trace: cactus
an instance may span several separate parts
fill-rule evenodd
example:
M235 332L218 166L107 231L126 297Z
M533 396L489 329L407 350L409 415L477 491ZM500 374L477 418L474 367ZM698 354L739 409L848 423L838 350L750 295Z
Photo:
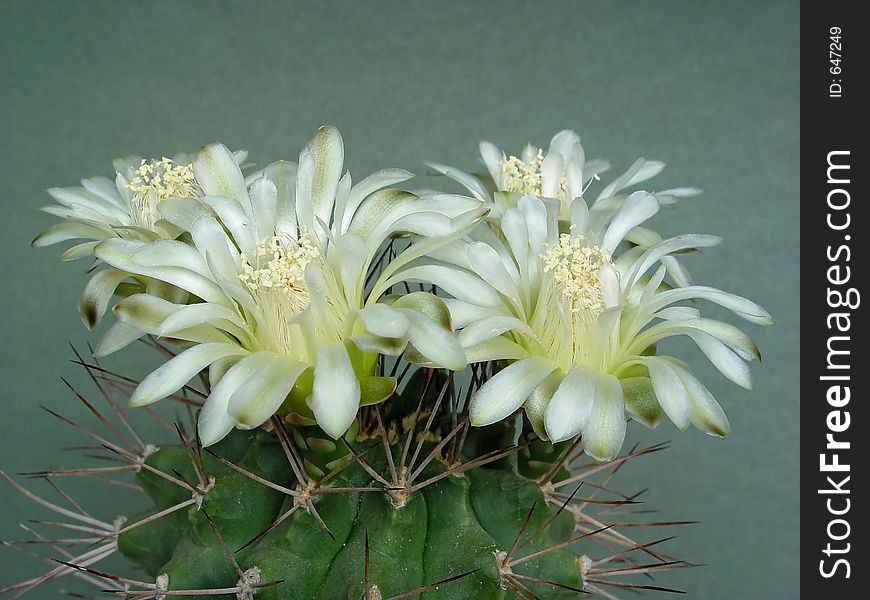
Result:
M34 238L37 246L85 238L62 255L67 260L91 256L99 267L81 294L80 311L85 325L95 327L113 304L116 321L82 365L111 409L108 414L73 390L107 431L96 433L60 416L98 444L114 465L32 474L53 481L66 476L130 475L151 506L110 523L94 518L62 491L67 508L35 495L3 473L19 492L70 520L50 525L83 534L77 538L36 537L63 557L44 576L0 590L23 592L62 574L72 574L125 597L157 600L228 596L243 599L564 598L586 593L612 599L616 590L674 590L629 578L691 566L659 552L658 541L638 544L621 529L681 524L636 522L636 495L619 494L610 480L626 461L660 450L660 445L620 455L629 419L654 429L665 415L681 430L691 425L718 438L731 429L722 408L683 360L659 352L659 342L675 336L688 336L727 379L751 389L749 363L761 357L751 338L732 325L707 318L685 301L707 300L754 324L771 325L770 314L751 300L691 281L680 256L718 244L717 236L689 234L663 239L644 224L661 209L699 190L623 191L659 173L664 163L640 159L589 203L583 194L609 164L587 159L576 132L556 133L547 152L529 145L517 158L484 141L480 155L491 177L484 181L445 164L432 167L466 187L471 196L391 189L413 175L401 169L384 169L354 184L344 168L344 144L337 128L321 127L299 155L298 164L280 160L246 176L242 171L247 154L209 143L193 157L116 160L116 179L83 179L82 187L49 190L59 205L45 210L64 219ZM149 409L173 434L172 443L144 443L118 402L124 396L132 408L171 398L185 406L191 420L172 424ZM140 339L164 355L165 362L139 382L104 369L99 359ZM98 563L118 552L137 568L129 577L103 572Z
M150 509L107 523L36 496L3 472L4 478L29 497L67 518L58 526L82 532L83 553L65 555L45 577L5 588L23 592L52 577L73 574L130 599L233 598L265 600L421 598L570 598L584 591L611 598L613 587L667 588L623 581L620 577L688 567L647 544L639 544L619 531L620 514L637 502L636 498L616 493L608 484L614 472L627 461L662 449L662 445L629 452L608 463L584 462L577 440L553 445L540 440L521 418L483 429L468 427L467 397L487 376L479 369L464 392L449 372L423 368L401 377L400 392L386 405L361 408L356 427L336 441L314 426L297 424L279 414L260 430L236 431L208 449L181 422L173 426L154 414L173 434L174 444L145 444L117 403L130 381L78 356L111 410L107 410L73 390L106 431L92 431L64 416L54 415L101 445L102 452L123 464L119 470L150 500ZM95 564L116 552L127 558L137 575L125 577L104 572ZM27 475L59 482L64 476L99 476L106 467L85 467L69 471L44 471ZM176 399L191 407L201 393L189 385ZM65 541L41 538L47 544L61 550ZM634 521L633 526L658 525Z

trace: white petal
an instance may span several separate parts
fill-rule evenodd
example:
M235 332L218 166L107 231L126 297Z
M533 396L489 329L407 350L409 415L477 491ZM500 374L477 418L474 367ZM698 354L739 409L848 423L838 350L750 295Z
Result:
M210 196L202 199L204 203L213 209L229 232L241 252L249 256L253 255L258 241L255 230L250 218L239 203L233 200L216 196ZM296 233L294 228L292 236L295 240Z
M229 415L228 408L229 402L234 393L260 369L264 367L272 358L268 353L254 353L239 361L230 368L213 388L200 413L198 421L198 429L201 441L204 446L209 446L223 439L235 426L235 420Z
M584 451L593 458L599 461L608 461L614 459L618 454L624 441L626 430L626 420L624 412L624 404L621 387L617 378L605 375L599 378L591 413L584 423L582 429Z
M230 416L240 429L252 429L261 425L275 414L292 389L298 377L308 367L304 363L293 362L272 352L259 352L265 355L262 364L257 363L256 368L251 370L251 375L231 396L227 409Z
M34 238L31 243L33 247L41 247L51 245L72 239L81 239L102 240L113 236L114 234L106 228L79 222L61 222L48 226Z
M441 324L421 313L410 309L400 309L409 321L408 340L423 356L436 365L455 371L461 371L467 364L465 353L454 333Z
M501 304L499 295L493 288L472 274L450 267L438 265L425 265L409 268L401 272L399 277L395 278L397 283L404 279L408 281L418 281L434 284L457 299L483 306L495 307Z
M552 138L548 150L548 154L556 152L561 155L566 161L574 156L575 148L580 142L579 136L575 131L565 129L557 133Z
M694 234L686 234L667 239L657 243L645 251L637 261L625 281L624 289L628 289L658 261L672 253L690 249L695 249L714 246L722 242L718 236Z
M125 347L138 339L144 335L142 331L123 322L120 321L113 324L106 332L94 350L94 357L101 358L113 353Z
M276 188L275 235L288 235L295 240L297 233L297 221L295 205L295 190L297 170L296 163L285 161L276 161L268 166L263 170L262 175L273 183Z
M689 426L691 408L687 392L681 380L672 367L666 361L659 358L648 358L644 361L649 370L651 380L659 403L664 411L675 425L681 430L685 430Z
M447 306L450 313L453 326L457 329L461 329L474 322L488 317L497 316L501 314L500 310L490 307L484 307L468 302L451 298L445 298L444 301Z
M125 240L114 239L104 241L95 248L94 254L108 264L119 269L158 279L181 288L207 301L228 305L230 301L221 288L205 275L186 268L170 265L143 266L135 261L136 250L142 248L143 244ZM171 252L165 256L166 260L173 260ZM156 259L152 252L151 259Z
M554 198L558 197L564 169L565 162L561 154L557 153L549 153L544 159L541 166L542 188L542 195L546 197Z
M724 344L709 334L699 331L689 335L716 368L727 378L738 385L748 390L752 389L750 370L747 364L735 353Z
M571 205L571 223L576 231L581 233L587 230L589 223L589 210L588 206L583 198L577 197L573 201Z
M773 321L770 314L759 305L747 299L715 288L703 286L689 286L668 291L658 294L654 303L648 307L651 311L655 312L671 304L685 300L698 299L705 299L730 310L745 320L762 325L772 325Z
M623 239L629 230L647 220L657 213L659 209L659 205L654 196L646 192L636 192L631 194L615 215L608 226L603 239L602 247L612 253Z
M208 268L219 280L234 280L239 270L238 266L239 254L234 245L216 219L211 216L205 216L197 219L190 226L189 230L195 246L205 259Z
M493 144L486 141L481 141L479 147L481 157L498 189L501 189L502 185L501 176L502 178L502 164L505 159L504 153Z
M512 208L505 211L502 217L501 224L501 228L510 248L512 254L523 279L527 279L528 275L529 245L530 247L528 228L526 221L522 213L517 208Z
M687 370L680 367L674 366L686 388L692 408L691 417L692 424L700 430L716 437L725 438L730 432L730 423L721 407L707 388Z
M414 174L403 169L389 168L375 172L353 186L348 196L342 219L342 227L339 233L344 233L347 229L361 203L371 194L381 189L389 187L412 178Z
M519 300L519 294L513 279L507 270L498 253L489 245L483 242L473 242L467 246L467 258L472 269L485 281L509 298Z
M343 435L352 424L359 409L360 395L360 384L355 374L345 346L340 342L321 347L317 353L317 363L315 368L313 389L309 405L312 410L319 425L327 434L336 439Z
M251 215L251 207L244 178L238 165L234 159L232 154L223 144L209 144L200 149L193 164L194 174L199 185L207 196L220 196L234 200L242 206L246 214Z
M251 186L250 191L250 197L252 208L252 216L258 238L262 239L275 234L276 224L277 200L277 189L272 181L265 177L263 177L254 182Z
M162 217L174 225L184 230L189 230L194 222L201 217L213 216L213 211L206 205L198 199L192 198L169 198L158 203L158 209Z
M322 126L300 154L296 185L296 207L298 219L301 226L314 231L317 218L330 226L337 186L342 174L344 154L343 140L336 127Z
M99 240L77 244L69 248L61 254L60 259L62 261L70 261L79 259L88 256L92 256L95 248L100 242Z
M470 420L472 425L477 426L489 425L507 417L523 404L540 382L556 368L547 358L536 356L521 360L507 367L485 382L472 398L470 405Z
M519 360L527 357L529 353L523 348L514 342L502 336L499 336L464 348L468 364L498 360Z
M527 224L529 241L529 245L534 253L541 254L546 248L548 241L548 220L549 220L545 204L539 198L528 196L523 196L518 203L518 207L524 216Z
M237 312L224 306L210 303L197 303L181 307L165 318L160 325L159 336L171 337L183 330L203 325L210 325L229 332L243 341L248 339L251 334L245 322Z
M651 178L658 174L665 167L664 163L657 161L648 161L643 158L639 158L625 173L610 184L602 191L596 200L596 203L613 196L623 189L642 182Z
M109 268L96 273L88 282L83 291L79 305L79 310L83 320L88 329L92 329L100 320L107 310L108 304L118 285L131 275L127 272Z
M564 377L559 371L550 374L534 389L523 405L524 412L537 436L543 440L549 440L544 423L547 408L552 398L562 381Z
M611 264L605 263L599 270L599 278L601 282L601 289L605 307L610 308L617 306L620 301L620 282L616 271Z
M459 340L462 346L466 348L496 337L508 331L513 331L525 334L533 339L537 339L535 332L524 322L514 317L505 315L499 315L485 318L479 321L470 324L459 333Z
M559 387L553 395L548 405L544 420L544 427L551 441L555 443L569 439L578 435L585 424L592 414L594 403L598 401L596 397L601 377L589 368L578 365L574 365L562 381Z
M489 192L480 180L473 176L459 169L445 165L436 163L427 163L429 167L463 185L475 198L481 202L489 202Z
M384 304L375 304L361 310L357 313L365 328L369 332L377 336L392 338L400 338L406 334L409 326L408 320L402 313L402 312Z
M227 356L247 354L247 351L234 344L220 343L207 343L195 346L177 355L147 376L134 391L130 398L130 405L136 407L146 405L161 399L176 392L198 373L214 361Z

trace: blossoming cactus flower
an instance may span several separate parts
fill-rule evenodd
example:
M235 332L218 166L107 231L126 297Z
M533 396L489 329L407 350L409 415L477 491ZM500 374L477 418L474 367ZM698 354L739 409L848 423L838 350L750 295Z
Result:
M752 340L730 324L705 318L687 300L709 300L754 323L768 324L770 316L752 301L692 282L675 255L717 244L715 236L687 235L664 239L645 225L661 206L697 192L689 187L657 193L628 190L662 170L662 163L640 160L589 203L584 196L607 163L587 160L576 133L559 132L546 151L530 146L517 158L484 143L480 150L493 180L485 182L450 166L435 167L468 187L472 196L397 190L412 174L387 168L354 183L344 168L344 144L336 128L323 127L300 153L298 162L278 161L246 176L238 165L243 159L218 143L202 147L195 157L118 163L118 180L87 180L83 188L52 193L63 206L49 211L65 220L37 238L36 245L87 237L64 257L93 256L105 269L85 287L86 323L92 326L113 301L116 318L91 359L76 354L109 410L74 390L103 432L54 413L89 438L118 465L34 473L41 478L134 476L134 481L95 479L140 490L152 504L145 511L112 520L99 519L62 492L67 508L35 494L1 471L13 488L63 518L46 526L64 528L63 538L34 531L42 548L63 547L63 554L45 575L0 589L20 593L68 573L124 597L161 600L191 597L256 599L445 599L568 598L585 593L612 600L620 590L675 591L637 578L692 565L663 554L658 541L636 541L625 532L681 522L644 522L631 508L638 496L616 493L610 480L623 463L663 449L662 444L621 454L627 416L654 427L665 413L676 425L725 436L729 425L719 405L683 362L658 352L657 342L675 335L688 336L725 376L748 388L747 362L759 357ZM134 408L167 399L194 409L173 427L156 411L147 411L174 435L166 444L146 443L116 399L126 395ZM140 382L114 373L96 360L141 338L169 359ZM138 567L130 575L109 573L102 562L118 552Z
M104 177L83 178L81 187L52 188L47 191L58 204L41 209L62 219L39 233L32 243L36 248L74 240L80 240L62 254L61 260L70 261L93 256L94 248L103 240L116 238L149 241L175 238L180 232L161 217L157 208L160 202L173 197L193 197L201 194L193 173L189 155L180 154L172 158L148 159L133 156L113 161L116 172L114 181ZM114 293L122 282L143 292L150 284L145 278L130 279L130 274L111 268L102 268L93 275L84 290L79 305L81 317L88 328L93 328L102 318ZM170 298L176 295L173 290L151 283L149 292ZM131 336L131 331L125 327L118 327L115 332L118 337ZM240 163L245 160L247 153L238 151L233 158Z
M582 435L585 452L600 460L612 460L620 450L626 431L624 413L653 428L664 413L682 430L691 424L712 435L724 437L730 429L726 416L707 388L693 376L683 361L656 353L656 343L673 336L688 336L727 378L745 388L751 387L747 361L758 360L759 353L751 338L730 324L702 317L699 309L679 303L707 299L756 324L770 325L770 314L750 300L709 287L684 285L688 278L673 256L719 244L716 236L689 234L663 240L653 232L639 228L665 204L686 191L672 190L658 194L641 191L619 196L621 191L656 174L664 165L640 160L627 173L605 188L591 206L584 199L583 153L578 137L565 131L555 135L547 157L527 149L525 158L500 158L491 145L482 144L482 154L497 186L521 193L515 205L504 208L500 217L472 233L472 243L439 251L436 257L480 278L475 289L435 281L455 296L449 304L471 360L502 360L511 363L486 382L471 400L471 424L483 426L498 422L522 406L539 436L556 442ZM650 244L619 251L624 241L641 238ZM664 280L669 266L675 271L670 285ZM477 186L460 176L473 192ZM442 168L447 175L458 171Z
M383 188L411 177L410 173L395 169L381 171L352 187L350 175L342 173L343 142L336 128L322 128L300 155L299 164L277 163L245 180L228 149L220 145L203 147L192 166L203 193L202 198L176 198L159 203L163 218L191 236L191 245L177 240L144 241L108 239L94 250L98 258L122 271L163 281L186 291L203 302L172 303L147 294L132 295L115 307L119 320L147 333L186 340L193 345L146 378L133 393L131 403L139 407L173 394L204 368L208 368L212 391L201 414L199 432L206 446L221 440L234 426L248 429L260 426L279 410L320 425L334 439L346 433L361 405L380 402L394 392L396 381L377 372L378 353L400 354L409 342L434 365L460 371L466 364L464 353L451 332L442 301L428 294L407 295L389 306L379 304L380 295L366 293L366 275L388 237L406 232L444 244L478 221L485 213L475 202L423 200L405 191ZM422 304L437 312L418 311ZM372 286L378 290L383 274Z

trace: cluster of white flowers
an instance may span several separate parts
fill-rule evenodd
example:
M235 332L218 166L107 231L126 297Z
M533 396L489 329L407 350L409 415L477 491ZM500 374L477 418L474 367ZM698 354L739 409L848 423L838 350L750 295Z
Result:
M681 360L655 353L658 341L676 335L688 336L726 377L749 388L748 362L759 357L753 342L734 326L706 318L684 301L709 300L754 323L770 324L770 316L754 302L713 288L694 285L675 255L719 243L713 235L685 235L664 239L644 225L662 207L699 192L689 187L656 192L627 191L659 173L664 164L641 159L588 202L585 194L609 164L587 158L577 135L567 130L555 135L547 151L528 145L517 158L483 141L480 155L492 178L486 183L454 167L432 165L470 190L470 197L429 192L418 195L392 187L413 176L401 169L384 169L355 184L343 168L344 144L336 128L321 128L294 162L279 161L245 177L239 166L246 156L216 144L203 147L195 157L116 160L116 181L98 177L82 181L82 187L49 190L59 204L45 210L64 219L35 238L35 246L84 238L64 254L65 259L93 256L104 266L86 286L80 307L86 323L93 327L118 295L113 311L118 318L97 348L98 355L116 351L146 333L173 339L185 349L144 379L131 396L133 405L148 404L172 394L205 369L212 389L199 417L200 436L205 444L216 443L234 427L257 428L277 413L317 425L337 439L351 427L360 406L388 400L396 388L395 379L380 371L379 355L403 355L427 366L461 371L469 363L493 361L494 373L469 400L472 425L484 426L508 418L521 408L539 437L557 442L581 435L586 452L601 461L614 457L623 443L627 415L652 427L666 414L680 429L692 424L709 433L724 436L730 427L719 405ZM395 294L404 282L422 282L438 288L440 296L422 292ZM404 251L383 253L385 243L404 237Z

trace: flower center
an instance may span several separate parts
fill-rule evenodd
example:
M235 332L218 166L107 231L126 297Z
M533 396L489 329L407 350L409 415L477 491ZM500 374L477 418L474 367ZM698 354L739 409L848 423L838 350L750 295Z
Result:
M561 234L558 244L543 255L544 271L552 273L552 286L548 295L549 300L543 308L547 315L540 327L540 337L545 351L565 373L576 363L593 364L602 359L594 342L599 318L607 306L602 285L601 270L607 265L613 265L609 252L592 243L584 235Z
M242 255L240 279L251 292L256 303L262 309L264 322L257 328L257 335L267 347L286 356L296 356L305 349L298 347L299 340L288 325L289 320L306 309L310 300L309 292L304 276L306 266L320 254L307 233L303 232L297 241L287 237L269 237L260 242L251 256Z
M592 315L595 319L606 308L601 285L600 270L606 264L613 264L609 252L596 245L590 245L584 235L572 236L568 234L561 234L558 245L544 254L544 272L552 271L554 284L567 308L573 313L583 312Z
M519 158L512 155L501 163L503 175L503 186L505 191L537 196L542 196L542 169L544 154L542 149L538 149L536 155L530 162L526 162ZM558 196L564 196L567 192L567 187L565 175L561 173Z
M148 160L142 159L128 185L133 195L131 202L134 210L132 211L134 219L139 226L151 228L160 217L157 207L158 202L172 197L192 197L200 195L201 191L195 180L192 165L178 165L168 158L164 157L159 160Z

